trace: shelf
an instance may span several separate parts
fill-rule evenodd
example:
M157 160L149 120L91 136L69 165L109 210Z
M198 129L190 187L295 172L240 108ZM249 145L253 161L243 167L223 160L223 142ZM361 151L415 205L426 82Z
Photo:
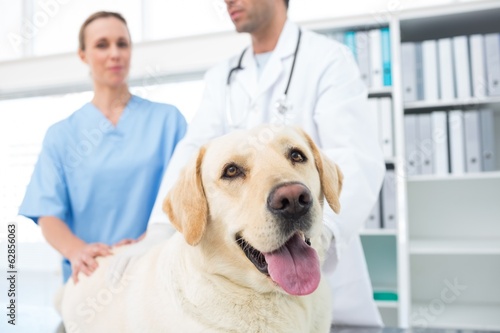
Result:
M391 97L393 92L393 88L392 86L388 86L388 87L379 88L377 89L369 88L368 91L368 96L373 98L380 97Z
M397 235L397 231L394 229L362 229L360 232L360 236L391 236L391 235L395 236Z
M373 298L378 301L391 302L395 302L399 297L398 292L397 249L396 238L392 235L384 235L380 234L376 237L369 236L367 237L361 237L361 241L365 255L369 275L373 292Z
M475 0L470 1L436 4L438 5L428 5L420 7L409 8L405 10L402 10L399 16L402 24L406 24L406 21L415 21L420 20L420 25L428 28L422 23L428 23L428 19L432 18L439 23L443 21L443 17L446 18L456 19L456 14L466 14L476 12L482 13L481 12L494 10L498 8L498 0ZM426 22L422 22L423 19ZM432 28L436 28L433 25Z
M405 102L404 107L405 111L434 111L441 110L478 108L487 105L492 104L496 104L500 103L500 97L492 97L480 98L473 97L463 100L441 101L421 101Z
M390 23L385 17L381 17L374 21L373 14L365 13L367 14L347 15L339 15L324 19L318 19L311 21L308 20L296 22L302 26L321 33L336 32L342 32L350 30L363 30L379 28L383 26L388 26Z
M408 182L432 182L453 181L462 180L466 181L469 180L500 179L500 172L496 171L494 172L470 173L457 174L439 175L420 175L412 176L408 177Z
M376 300L375 303L376 304L378 308L393 309L397 309L398 307L398 302L396 301L382 301Z
M497 280L500 275L500 255L479 255L471 254L467 255L459 254L460 255L438 254L433 253L428 255L409 255L410 265L411 297L415 300L431 300L441 297L444 289L450 289L450 286L458 286L452 288L456 297L454 304L496 304L500 305L500 285Z
M500 195L500 179L497 172L495 177L476 176L456 178L444 178L425 181L408 181L407 186L409 223L408 228L410 240L431 240L436 239L445 240L449 239L464 240L500 240L500 225L499 221L500 209L498 202Z
M396 158L394 157L388 157L384 159L385 164L392 164L392 165L396 164Z
M477 305L473 304L467 305L463 305L445 304L442 309L435 305L433 301L427 303L421 302L412 304L412 309L411 324L416 327L452 328L459 329L492 330L500 330L500 305ZM419 314L425 312L425 315Z
M417 239L415 240L410 240L410 254L415 255L433 255L437 254L444 255L500 255L500 240L443 240L421 239Z
M496 32L500 31L500 22L498 18L500 14L500 9L498 6L498 1L468 1L460 3L455 2L451 3L405 11L402 11L400 15L401 38L402 42L411 41L419 41L429 39L434 39L445 38L462 35L481 34Z

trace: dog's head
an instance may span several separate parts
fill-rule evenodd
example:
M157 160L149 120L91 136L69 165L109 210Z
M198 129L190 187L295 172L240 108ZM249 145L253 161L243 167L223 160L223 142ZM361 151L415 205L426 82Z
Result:
M262 126L250 131L235 132L217 139L202 147L193 161L186 166L176 184L165 199L164 209L173 224L190 245L199 245L209 266L214 271L262 292L269 291L278 285L290 295L305 295L314 291L320 282L320 262L317 251L321 251L322 212L324 197L335 212L340 211L339 196L342 185L342 174L334 163L325 158L307 134L295 127L275 128L269 126Z

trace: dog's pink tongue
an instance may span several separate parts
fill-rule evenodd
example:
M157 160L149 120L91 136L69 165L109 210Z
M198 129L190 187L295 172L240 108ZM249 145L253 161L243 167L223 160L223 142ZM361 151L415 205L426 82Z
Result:
M320 279L320 267L319 258L316 252L313 248L306 244L302 237L296 234L281 248L271 253L264 253L265 259L268 265L268 270L271 278L287 292L292 295L306 295L312 293L318 286Z

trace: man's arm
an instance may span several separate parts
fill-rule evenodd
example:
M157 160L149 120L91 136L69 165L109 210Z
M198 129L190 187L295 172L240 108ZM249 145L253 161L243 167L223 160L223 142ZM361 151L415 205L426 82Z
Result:
M329 207L325 206L324 220L333 234L334 247L330 249L336 252L336 260L349 243L353 236L357 235L378 197L385 171L385 166L383 156L376 133L376 124L370 123L370 110L367 99L367 90L362 80L357 66L349 50L344 45L339 45L319 82L318 98L314 115L321 147L323 152L340 167L344 175L343 187L340 199L341 207L340 215L336 215Z

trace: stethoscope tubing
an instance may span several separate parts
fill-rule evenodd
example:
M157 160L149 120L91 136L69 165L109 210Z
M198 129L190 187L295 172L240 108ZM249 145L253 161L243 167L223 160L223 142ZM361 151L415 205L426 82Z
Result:
M247 50L247 48L245 48L242 52L239 58L239 60L236 67L231 68L229 72L227 77L227 81L226 85L228 86L231 84L231 80L232 74L236 71L245 69L242 66L242 60Z
M226 105L225 107L226 111L226 115L230 124L233 124L232 113L231 115L230 99L227 97L230 93L229 88L231 84L231 79L234 73L240 70L244 70L242 63L243 58L248 48L245 48L242 52L238 60L237 66L230 69L228 73L226 85ZM297 56L299 50L302 32L303 31L299 28L298 38L297 40L296 47L294 52L294 56L288 80L283 96L285 102L286 100L293 75L296 62Z
M294 53L294 58L293 60L291 69L286 88L284 92L285 97L288 93L289 87L292 79L296 61L297 55L299 50L302 32L302 31L299 27L298 41L297 39L296 47ZM242 65L242 61L245 54L248 48L245 48L242 52L240 56L238 61L237 66L234 67L230 69L228 73L226 85L230 85L231 84L231 80L233 73L239 70L243 70L244 68Z

